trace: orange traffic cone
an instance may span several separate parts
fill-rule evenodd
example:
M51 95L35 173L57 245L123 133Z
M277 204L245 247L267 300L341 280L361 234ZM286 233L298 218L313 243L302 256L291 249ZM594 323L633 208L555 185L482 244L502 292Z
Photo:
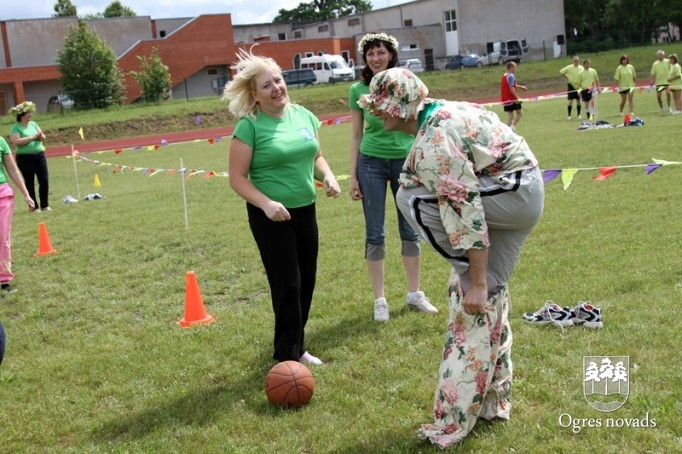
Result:
M209 324L215 321L214 317L206 313L198 285L196 276L193 271L189 271L186 275L185 311L185 317L177 322L181 326L185 328L197 324Z
M40 222L38 226L39 242L39 247L38 252L34 255L39 256L47 255L59 252L54 249L52 245L44 222Z

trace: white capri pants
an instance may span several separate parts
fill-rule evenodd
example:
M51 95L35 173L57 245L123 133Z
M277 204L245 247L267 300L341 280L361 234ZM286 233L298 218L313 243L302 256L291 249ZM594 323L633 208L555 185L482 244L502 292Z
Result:
M492 295L498 287L506 286L519 257L521 249L527 237L539 220L543 210L544 200L544 182L539 167L499 175L494 177L484 176L479 178L479 188L489 234L490 245L488 249L488 287ZM460 276L465 293L470 286L468 259L466 250L454 248L450 242L441 220L437 197L424 186L414 188L399 188L396 199L399 208L407 220L423 239L451 264Z

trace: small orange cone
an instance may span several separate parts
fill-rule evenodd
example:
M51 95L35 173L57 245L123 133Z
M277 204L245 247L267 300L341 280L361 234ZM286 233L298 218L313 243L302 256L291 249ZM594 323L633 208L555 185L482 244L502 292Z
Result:
M206 313L198 285L196 276L193 271L189 271L186 275L185 311L185 317L177 322L181 326L184 328L197 324L209 324L215 321L214 317Z
M59 252L54 249L52 245L44 222L40 222L38 226L39 242L39 247L38 252L34 255L39 256L47 255Z

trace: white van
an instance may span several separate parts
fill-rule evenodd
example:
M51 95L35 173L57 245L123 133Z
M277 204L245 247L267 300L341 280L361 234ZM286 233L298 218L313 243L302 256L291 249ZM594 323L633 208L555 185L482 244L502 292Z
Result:
M353 70L340 55L323 54L323 55L301 58L300 65L300 69L313 69L319 83L325 83L341 81L351 81L355 79L355 74Z
M529 52L529 48L525 39L520 40L512 40L493 42L488 42L486 47L487 54L481 57L481 58L486 60L487 64L499 64L501 65L511 61L518 63L521 61L523 55L525 55Z

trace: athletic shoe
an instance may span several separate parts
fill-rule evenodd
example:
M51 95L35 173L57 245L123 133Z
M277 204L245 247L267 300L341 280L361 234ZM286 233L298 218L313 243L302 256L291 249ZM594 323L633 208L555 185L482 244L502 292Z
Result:
M48 212L52 211L51 207L48 206L48 207L43 208L43 211L47 211Z
M669 107L668 110L670 113L673 113L673 111L672 107Z
M589 328L602 328L603 326L601 309L594 306L588 301L581 302L571 310L571 317L574 325L582 325Z
M417 291L412 297L408 294L406 302L407 307L421 312L431 313L433 314L438 313L438 309L431 304L429 298L421 291Z
M323 362L318 358L305 351L301 356L300 358L300 362L303 363L319 366L323 365Z
M16 289L12 287L9 283L2 283L0 286L0 291L7 293L13 293L17 291Z
M35 213L40 213L41 211L41 209L40 208L36 208L32 211Z
M551 301L547 301L543 308L534 313L528 312L523 315L523 320L531 324L542 325L551 323L561 327L573 326L573 322L570 309L561 307Z
M578 115L578 119L582 119L582 116L580 115Z
M568 117L567 117L568 122L569 121L573 118L569 115Z
M385 322L389 321L389 307L387 302L385 298L382 297L375 300L374 309L374 320L380 322Z

